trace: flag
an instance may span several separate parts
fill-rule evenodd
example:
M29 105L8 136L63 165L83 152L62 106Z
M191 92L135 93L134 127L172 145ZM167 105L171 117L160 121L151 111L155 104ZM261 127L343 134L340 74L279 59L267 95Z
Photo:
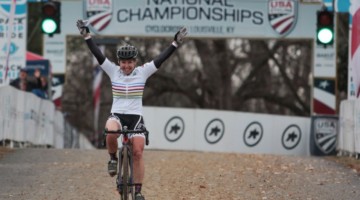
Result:
M350 41L351 39L350 46L350 65L352 68L353 73L356 85L356 97L360 99L360 1L358 0L352 0L351 2L350 13L352 16L352 20L351 33L350 31L351 36Z
M94 111L94 130L97 131L98 129L98 119L100 107L101 86L102 76L102 69L98 66L96 66L94 70L94 74L93 89L93 93Z
M11 3L10 8L10 12L9 20L8 24L9 24L7 35L6 56L5 66L4 79L4 83L7 83L7 76L9 68L9 60L11 48L10 50L11 41L11 37L14 23L15 12L16 4L16 0L12 0Z
M102 76L103 72L101 68L99 66L97 61L94 56L93 59L93 64L94 68L93 75L93 89L92 87L93 95L94 114L94 134L98 135L97 134L99 130L98 125L99 116L100 106L101 98L100 100L101 94L101 88ZM105 47L103 46L101 46L99 47L102 52L104 52Z

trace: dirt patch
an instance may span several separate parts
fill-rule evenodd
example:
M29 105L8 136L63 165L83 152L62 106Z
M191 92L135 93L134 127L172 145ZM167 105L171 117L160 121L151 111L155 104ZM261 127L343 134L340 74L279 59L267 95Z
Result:
M360 176L348 167L359 166L359 161L353 158L337 157L290 156L203 152L173 151L165 151L145 150L144 155L146 170L143 192L147 200L184 200L201 199L212 200L225 199L240 200L244 199L269 200L305 199L309 200L338 199L360 199ZM115 179L108 176L106 169L108 158L106 150L47 149L18 149L0 159L0 200L19 200L60 199L79 200L120 199L115 187Z
M327 160L329 160L344 166L352 169L352 170L360 175L360 159L357 159L353 157L345 156L325 156L324 158ZM13 149L6 147L0 147L0 159L5 155L7 154L15 151L15 149Z
M360 160L353 157L345 156L329 156L325 158L331 161L333 161L339 164L343 165L352 169L354 169L352 170L360 175Z
M10 148L4 147L0 147L0 158L1 158L6 154L14 151L15 150Z

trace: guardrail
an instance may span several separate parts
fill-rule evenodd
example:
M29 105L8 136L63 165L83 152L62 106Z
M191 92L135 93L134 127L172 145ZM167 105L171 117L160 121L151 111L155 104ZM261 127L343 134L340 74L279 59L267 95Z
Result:
M338 138L337 149L340 155L345 155L354 156L358 159L358 154L360 154L360 100L354 100L345 100L341 101L340 107L339 122L339 134Z
M156 149L183 149L207 151L224 151L250 153L262 153L287 154L309 155L309 147L320 144L309 142L311 138L310 130L312 126L312 135L316 135L316 124L329 124L329 120L336 125L337 119L328 119L314 118L311 126L310 118L281 116L208 110L178 109L151 107L145 107L144 112L147 122L147 126L151 133L159 134L156 140L151 140L150 147ZM53 102L39 98L34 94L18 90L10 86L0 86L0 143L15 142L25 145L36 146L47 146L55 148L80 148L85 149L94 148L85 136L66 122L63 113L55 109ZM358 157L360 153L360 100L343 100L340 105L340 111L338 120L339 126L338 131L330 130L334 126L324 128L336 136L336 150L339 155L349 155ZM226 132L219 132L220 137L216 140L210 137L215 137L219 134L206 133L213 123L215 128L226 128ZM285 140L287 135L292 133L299 134L297 142L286 144L293 140ZM247 136L258 129L258 139ZM172 132L172 123L183 130ZM319 129L319 134L323 135L323 129ZM157 117L153 117L155 112Z
M42 99L29 92L24 92L10 86L0 86L0 141L3 145L16 143L20 146L41 146L57 148L93 148L90 142L80 133L66 122L63 113L55 109L53 102L48 100Z

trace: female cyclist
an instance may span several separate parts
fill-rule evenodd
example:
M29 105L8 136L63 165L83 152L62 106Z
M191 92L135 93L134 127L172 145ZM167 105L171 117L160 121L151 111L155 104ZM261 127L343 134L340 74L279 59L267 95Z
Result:
M110 115L106 123L105 128L110 131L121 130L122 126L127 126L129 130L133 130L138 129L145 125L142 115L142 97L146 81L177 48L182 42L187 33L186 28L182 28L175 34L174 41L163 51L155 58L151 61L137 67L136 68L138 51L136 47L129 45L122 46L117 51L117 63L113 63L105 57L92 39L86 20L77 20L77 26L82 36L83 36L89 49L96 58L102 69L110 78L112 85L113 101ZM131 139L133 147L133 159L135 191L136 200L145 200L141 192L142 183L144 176L144 167L143 154L145 139L144 134L136 134ZM108 172L113 178L117 173L117 134L108 134L106 137L106 144L110 159L108 163Z

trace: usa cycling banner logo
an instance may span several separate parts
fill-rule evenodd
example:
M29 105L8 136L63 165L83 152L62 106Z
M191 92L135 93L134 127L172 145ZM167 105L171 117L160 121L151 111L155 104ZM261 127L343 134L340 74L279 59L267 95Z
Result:
M298 13L298 4L297 0L269 0L268 5L268 16L269 22L274 31L280 35L280 36L284 36L288 34L292 31L296 24Z
M15 2L16 6L15 9L15 13L14 17L15 19L22 18L26 17L27 11L27 0L18 0L16 1ZM11 7L11 3L12 5L13 1L7 0L0 0L0 13L2 13L5 17L9 17L10 15Z
M91 28L96 32L100 32L106 28L109 24L112 18L113 8L113 1L111 0L86 0L84 5L85 11L85 18L89 20L90 28Z

